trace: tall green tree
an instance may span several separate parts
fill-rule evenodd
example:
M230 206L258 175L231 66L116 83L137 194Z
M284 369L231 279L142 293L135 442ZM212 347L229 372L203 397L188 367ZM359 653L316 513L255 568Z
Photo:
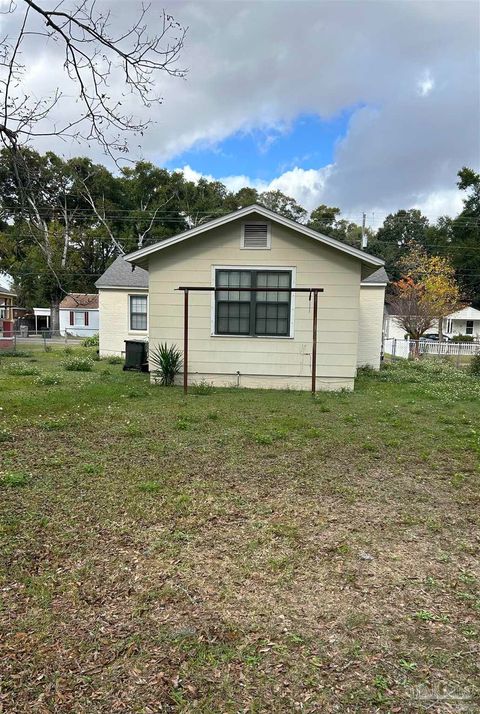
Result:
M322 234L336 239L358 248L361 248L362 228L357 224L341 217L341 210L337 207L332 207L322 204L315 209L311 213L308 226ZM373 239L374 235L372 230L366 226L365 231L368 240Z
M464 205L462 212L454 219L449 222L449 238L448 249L462 289L466 299L472 303L474 307L480 308L480 174L469 168L463 167L458 173L458 180L457 184L460 190L465 192Z
M400 210L393 214L388 215L374 237L369 242L368 251L384 259L387 272L391 280L395 281L401 278L400 260L411 245L425 245L429 224L428 218L417 209L408 210Z
M305 223L308 215L306 210L297 203L295 199L284 194L278 190L262 192L258 197L258 202L267 208L285 217L300 223Z

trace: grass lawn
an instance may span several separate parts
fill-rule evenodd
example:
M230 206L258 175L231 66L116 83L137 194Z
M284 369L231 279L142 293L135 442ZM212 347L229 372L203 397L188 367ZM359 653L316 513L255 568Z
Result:
M186 399L179 388L150 387L147 374L123 373L120 365L96 361L91 372L66 371L60 363L69 357L61 350L0 359L0 711L90 714L182 712L439 712L480 711L478 676L480 621L479 523L480 381L447 367L396 363L376 375L362 374L353 393L319 394L315 400L307 393L198 388Z

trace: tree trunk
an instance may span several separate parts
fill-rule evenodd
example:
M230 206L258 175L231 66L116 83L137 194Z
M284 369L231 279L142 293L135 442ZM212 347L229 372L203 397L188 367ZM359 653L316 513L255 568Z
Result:
M443 342L444 341L443 326L443 317L440 317L438 321L438 332L439 342Z
M57 298L52 298L51 303L51 307L50 330L53 335L60 335L59 314L59 308L60 300Z

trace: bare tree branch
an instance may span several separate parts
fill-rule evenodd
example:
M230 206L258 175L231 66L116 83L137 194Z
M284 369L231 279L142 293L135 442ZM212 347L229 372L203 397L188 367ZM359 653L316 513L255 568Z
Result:
M116 161L117 154L128 151L128 134L142 134L152 122L151 116L143 119L133 116L124 106L128 92L136 97L136 103L148 109L163 101L155 92L155 81L161 72L176 77L185 77L186 71L176 66L184 43L186 30L170 15L162 10L159 33L150 36L148 28L159 24L151 5L142 6L137 20L122 33L114 37L110 31L110 12L98 11L94 0L84 0L71 10L63 9L63 1L49 10L42 3L31 0L20 0L18 5L11 3L4 12L14 14L25 8L17 36L13 42L5 36L0 44L0 85L4 94L0 125L0 136L5 146L16 149L21 145L28 144L34 137L47 136L98 142L107 154ZM63 66L69 82L73 83L80 110L78 116L66 122L45 126L45 120L51 120L53 109L71 92L55 90L52 95L38 100L20 93L25 67L20 60L20 50L25 37L32 34L45 37L63 46L64 52ZM111 92L109 84L120 79L126 88L119 97ZM30 30L28 25L35 20L43 22L44 30Z

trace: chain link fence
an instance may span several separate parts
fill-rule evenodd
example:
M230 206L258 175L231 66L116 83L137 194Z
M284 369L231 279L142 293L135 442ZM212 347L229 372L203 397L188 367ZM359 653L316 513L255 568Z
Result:
M46 329L36 331L21 327L19 330L0 333L0 354L6 352L14 352L30 348L39 348L48 351L49 346L58 346L69 347L80 346L86 337L92 337L92 330L85 327L85 333L83 336L81 333L81 328L75 327L76 332L80 332L80 334L74 335L70 334L68 330L63 334Z

